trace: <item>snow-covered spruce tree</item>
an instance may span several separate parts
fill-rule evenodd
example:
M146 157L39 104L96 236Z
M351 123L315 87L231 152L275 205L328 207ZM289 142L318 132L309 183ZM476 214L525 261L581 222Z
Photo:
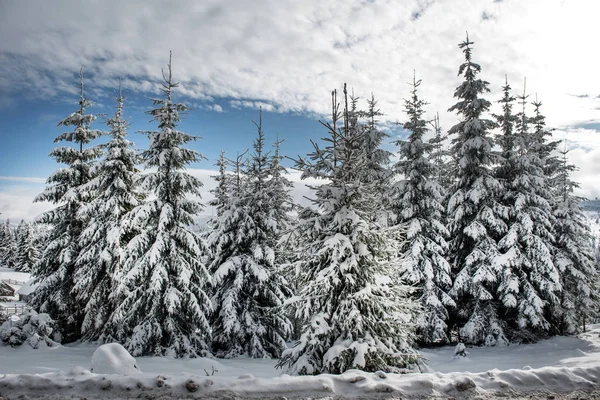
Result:
M505 220L508 211L498 200L503 187L492 174L491 167L497 160L497 155L492 150L493 142L489 131L497 125L492 121L482 117L492 104L480 95L489 91L487 82L477 78L481 70L480 66L472 61L472 43L468 38L459 46L465 55L465 62L459 67L459 75L464 75L464 82L458 86L453 96L459 100L448 111L456 111L461 121L449 129L449 133L458 135L452 140L452 151L457 163L457 179L451 190L452 194L448 204L448 222L451 240L450 244L451 262L454 278L452 293L457 303L454 323L459 329L459 337L466 343L478 344L504 340L504 325L498 312L497 291L498 273L493 267L493 261L498 254L497 239L506 232Z
M560 309L551 311L551 318L555 322L557 333L561 334L578 332L593 317L597 316L597 308L598 294L590 289L597 280L598 271L594 263L593 246L593 239L587 219L580 205L582 199L573 194L574 189L578 187L577 183L571 180L570 174L577 168L568 162L567 156L568 150L564 149L561 153L560 163L556 167L556 179L559 197L557 197L554 210L556 238L555 244L556 248L555 262L560 274L560 281L563 289L560 295Z
M124 216L140 203L143 198L136 186L135 179L138 173L136 166L138 158L133 147L133 143L127 140L127 122L123 117L123 106L124 98L119 87L115 116L105 121L109 128L110 142L99 146L104 150L105 156L95 168L93 179L84 186L85 189L96 194L93 200L81 208L80 213L87 222L80 236L81 251L76 261L75 282L73 292L79 304L85 304L85 314L81 329L83 339L111 342L117 340L121 326L108 324L110 315L122 299L116 290L123 277L123 251L128 241L132 236L132 227L125 227Z
M561 198L561 194L559 189L560 185L558 182L558 170L561 166L562 160L557 156L560 140L553 140L552 135L553 129L548 129L546 125L545 118L541 111L542 102L538 100L536 94L536 100L532 102L534 109L533 117L528 118L528 123L532 126L533 130L531 134L532 139L536 144L535 151L540 159L543 163L544 174L550 188L553 188L553 195L551 201L554 206L554 198Z
M395 164L393 169L397 179L391 190L391 203L393 214L397 216L396 224L401 226L407 231L407 237L399 246L400 256L403 262L402 278L417 288L417 296L423 307L424 312L420 314L417 323L417 337L421 343L444 343L449 341L447 321L449 317L447 309L455 307L455 302L448 293L452 286L450 271L450 265L446 259L448 248L446 240L448 232L442 220L442 202L444 193L436 178L435 168L428 157L432 150L432 145L423 141L424 137L428 130L427 121L423 118L425 101L419 98L417 91L422 81L414 79L410 98L404 102L408 120L402 127L409 133L407 140L395 142L399 147L399 161Z
M224 209L214 231L209 236L208 247L214 251L210 258L210 269L213 275L213 301L214 313L211 319L213 331L213 352L219 357L231 358L244 354L254 358L279 358L285 347L285 341L291 330L291 325L282 308L283 302L292 294L276 262L276 253L280 230L277 219L275 194L270 186L272 182L270 160L264 150L264 135L261 121L257 125L258 136L254 143L254 151L248 162L244 179L245 183L239 197L233 197L229 209Z
M300 291L292 304L297 318L305 321L300 339L293 348L286 350L277 366L296 374L341 373L353 367L367 371L394 371L417 363L418 357L411 347L413 336L412 317L418 306L410 295L410 288L387 277L396 273L399 262L394 252L390 250L390 241L382 230L371 225L375 192L371 191L373 183L365 183L363 170L368 162L364 149L364 130L349 130L347 105L344 109L344 127L336 131L331 124L325 124L330 136L323 140L328 144L322 149L314 142L314 151L305 159L298 159L296 167L303 171L302 177L326 178L327 182L315 188L314 209L306 208L300 215L301 246L298 250L296 266Z
M434 169L433 175L437 180L443 191L445 199L442 203L444 206L444 210L442 210L442 217L445 221L446 207L446 202L449 189L453 182L453 164L449 151L445 146L447 136L443 135L439 119L439 113L437 113L431 124L435 134L430 138L428 142L431 147L431 151L427 155L428 158Z
M273 146L275 150L269 161L269 179L267 187L270 194L272 210L270 210L280 232L284 232L292 228L294 221L290 213L297 209L290 192L293 188L293 183L285 176L289 173L281 162L284 158L280 151L280 147L284 140L277 139Z
M0 225L0 264L9 268L14 268L16 264L16 254L17 250L16 235L15 231L11 225L10 221L8 218L4 223Z
M47 244L34 267L32 273L39 285L31 301L31 305L39 312L49 314L56 322L65 342L70 342L80 338L85 305L78 302L72 293L75 284L76 260L80 253L81 247L79 239L86 222L79 210L92 199L93 193L84 189L86 184L91 178L91 170L93 163L101 153L97 146L83 147L99 136L102 132L89 128L97 116L85 113L91 102L84 96L83 75L81 70L80 75L80 87L81 91L78 110L60 122L57 126L72 127L72 131L63 133L55 139L55 143L64 142L72 143L75 147L64 146L54 149L50 154L58 163L67 165L52 174L46 181L47 185L44 191L36 197L35 202L47 201L57 205L54 209L45 213L40 217L39 222L46 224L50 227L46 240Z
M177 357L194 357L207 349L210 332L208 317L212 306L204 288L211 282L208 272L201 260L202 250L197 236L189 228L202 205L189 196L199 196L202 183L184 170L190 163L199 161L202 157L199 153L182 146L197 138L176 129L181 119L180 114L188 109L184 104L172 102L172 91L179 85L172 80L171 60L169 60L168 75L163 74L162 90L164 98L152 100L157 107L147 112L158 125L158 130L144 132L149 137L149 148L142 153L146 168L157 168L140 176L140 188L150 194L149 199L132 210L127 217L127 225L139 229L126 248L125 272L123 282L124 299L117 307L109 323L122 326L122 342L133 356L172 354Z
M277 139L273 146L275 150L270 160L270 175L268 187L271 199L271 214L276 223L278 230L277 241L275 249L275 264L277 267L277 273L284 277L292 293L296 293L298 289L294 271L293 263L295 255L295 227L297 223L297 212L299 208L295 203L291 195L293 184L287 177L288 171L281 162L284 158L280 151L280 146L284 142L277 137ZM292 326L291 339L296 339L300 337L301 321L295 318L294 314L287 308L287 314Z
M17 229L17 241L15 263L15 270L23 272L30 272L37 261L39 257L38 250L35 240L35 236L33 227L31 223L24 220L22 220Z
M228 161L225 156L225 152L221 151L219 158L216 165L219 169L219 175L211 176L217 183L217 187L210 192L215 196L208 204L213 208L213 213L216 213L215 218L213 218L209 221L209 225L217 223L219 219L227 208L230 198L230 177L227 173ZM216 226L215 224L212 228Z
M508 230L498 244L501 253L494 262L499 274L498 296L504 309L504 319L510 326L510 340L533 340L549 333L550 325L545 316L548 305L556 304L558 299L556 295L560 290L559 276L552 259L554 238L552 209L548 200L551 196L544 173L544 162L539 156L540 143L529 131L525 109L527 102L525 93L521 98L522 111L516 116L512 112L514 98L510 93L510 86L507 82L503 88L504 94L501 102L504 114L496 116L502 130L498 140L502 148L502 160L496 171L497 177L504 183L503 203L509 210L507 221Z

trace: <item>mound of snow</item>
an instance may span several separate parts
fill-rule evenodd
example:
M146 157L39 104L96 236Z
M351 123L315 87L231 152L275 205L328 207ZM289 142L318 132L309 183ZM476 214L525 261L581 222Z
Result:
M102 345L96 349L91 358L91 372L99 374L136 375L138 375L142 373L137 365L135 358L131 356L129 352L120 344L116 343L111 343Z

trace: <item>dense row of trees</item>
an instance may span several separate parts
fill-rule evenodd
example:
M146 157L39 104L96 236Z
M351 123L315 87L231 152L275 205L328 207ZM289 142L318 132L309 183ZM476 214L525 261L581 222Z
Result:
M342 100L333 91L331 121L323 123L328 135L305 157L295 161L304 178L319 178L323 184L313 186L312 205L302 209L293 204L278 141L271 152L266 147L261 117L252 151L231 160L220 154L213 202L216 212L206 233L198 234L190 226L203 205L196 201L202 184L184 170L203 156L184 146L197 138L176 129L187 106L173 101L174 84L170 61L161 96L148 113L158 130L146 132L150 146L138 155L126 138L127 124L122 115L124 100L119 92L115 116L107 121L111 141L98 147L92 141L103 133L90 127L96 116L86 113L90 104L81 86L80 108L58 124L73 129L55 139L73 144L55 149L51 155L66 166L49 177L47 189L37 198L57 205L40 220L50 226L45 247L32 271L40 284L32 303L41 312L49 312L59 323L66 342L79 339L122 342L133 354L193 356L211 352L220 357L248 356L281 358L278 365L299 374L338 373L350 368L393 371L419 363L414 343L430 344L456 341L492 345L576 332L597 310L596 275L591 236L570 179L573 168L545 125L540 102L514 95L508 82L503 88L502 113L489 117L488 82L479 78L481 67L473 61L470 39L460 44L466 60L458 70L464 81L455 89L456 104L449 109L460 121L448 130L449 150L438 118L425 117L425 101L418 96L421 82L415 78L405 105L407 139L397 141L398 151L392 164L392 154L380 148L387 136L379 129L377 103L372 97L365 112L344 88ZM289 338L297 339L294 348L286 349ZM146 172L136 169L143 162Z

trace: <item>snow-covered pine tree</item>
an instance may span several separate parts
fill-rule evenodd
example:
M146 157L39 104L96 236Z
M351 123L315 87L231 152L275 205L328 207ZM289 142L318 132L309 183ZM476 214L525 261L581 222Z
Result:
M221 151L219 158L216 165L219 169L219 175L211 176L217 183L217 187L210 192L215 196L208 204L213 208L213 218L209 221L209 225L217 223L219 219L228 205L230 198L230 178L227 174L228 161L225 156L225 152ZM217 215L214 215L215 211Z
M275 149L273 155L270 159L269 166L269 179L267 187L270 194L272 210L270 210L280 232L284 232L291 228L294 222L291 213L297 208L291 195L291 191L293 188L293 184L286 176L288 172L284 165L280 162L285 158L280 151L280 146L284 142L277 137L276 142L272 145Z
M285 278L292 293L296 293L298 289L293 266L293 262L295 255L295 227L297 223L297 212L299 209L292 198L291 191L293 188L293 184L287 177L288 171L281 162L284 158L280 151L280 147L283 142L277 135L276 142L272 145L275 149L270 161L270 177L268 187L271 199L271 216L275 221L278 228L277 241L275 249L275 264L277 267L277 273ZM292 326L292 331L289 338L295 339L299 338L301 326L301 321L297 320L293 314L287 309L287 314Z
M443 135L438 112L431 123L435 134L430 138L428 142L432 149L430 153L427 156L434 169L434 173L433 176L437 179L438 183L443 189L445 198L448 196L449 189L453 182L453 163L446 145L447 136ZM445 219L446 209L446 198L443 202L444 206L444 210L442 212L443 219Z
M4 223L0 225L0 264L1 264L9 268L14 268L16 264L16 249L17 251L16 235L15 231L11 225L10 221L8 218Z
M55 143L64 142L72 143L75 147L66 146L55 148L50 154L58 163L67 165L52 174L46 181L47 186L43 192L36 197L35 202L47 201L57 205L54 209L45 213L40 217L39 222L46 224L50 227L46 238L47 244L34 267L32 273L39 285L32 298L31 305L39 312L48 313L56 322L65 342L70 342L81 338L81 324L83 319L85 304L79 303L72 293L75 284L76 260L81 250L79 238L85 223L80 211L83 206L91 200L93 193L83 189L85 184L91 179L91 170L93 163L102 152L95 146L83 147L101 135L101 131L89 128L97 116L85 112L93 104L84 96L83 73L80 70L80 97L78 110L59 122L58 127L73 127L72 131L63 133L55 139Z
M497 294L505 310L503 318L510 328L509 336L511 340L533 340L549 332L550 325L545 316L548 305L556 304L558 299L556 295L560 290L559 276L552 259L553 226L554 220L551 206L548 200L551 196L545 179L543 160L538 156L541 143L537 143L537 137L529 132L526 111L527 97L525 93L520 97L522 110L517 116L513 114L512 109L515 98L510 94L510 86L507 81L503 89L504 95L501 101L503 114L495 116L498 121L502 131L498 141L502 149L502 159L495 173L505 187L502 198L504 204L509 210L507 219L508 231L497 244L502 254L496 258L494 265L498 272L499 285Z
M276 198L271 186L272 182L270 160L264 149L264 136L261 118L257 125L258 136L254 143L254 152L250 158L245 173L243 190L236 189L240 196L233 197L229 210L224 209L214 231L209 236L208 247L214 250L209 267L213 275L213 306L215 311L212 318L213 336L213 352L219 357L231 358L244 354L254 358L279 358L285 347L285 341L291 330L291 325L282 308L283 302L292 294L277 264L275 255L281 228L277 225ZM222 172L219 177L225 178Z
M522 130L527 131L527 118L523 112L522 118L514 114L513 109L516 98L511 92L511 87L508 83L507 76L505 76L505 85L502 87L503 95L502 99L497 102L501 104L502 110L502 114L492 114L500 129L500 134L496 138L496 143L501 147L501 156L494 172L496 177L504 187L504 194L508 189L509 183L512 179L513 172L510 163L515 161L515 154L518 150L515 145L515 137L518 124ZM522 122L520 126L518 122Z
M570 175L577 168L568 162L567 155L568 151L566 147L561 152L560 162L556 167L556 181L558 188L556 201L554 210L556 238L555 244L556 251L554 260L560 274L560 279L563 291L560 295L560 310L552 310L552 318L556 325L557 333L561 334L578 332L593 317L597 316L597 308L598 294L590 289L598 278L598 271L594 262L593 247L593 239L587 219L580 205L582 198L576 196L572 193L579 185L571 179Z
M367 181L375 181L382 185L389 176L390 172L387 166L392 155L390 151L385 150L381 148L382 143L389 135L380 129L378 117L384 115L377 107L377 101L372 93L371 98L366 100L368 108L366 112L360 112L359 115L363 115L366 120L362 125L362 129L367 129L364 135L365 139L364 147L368 163L365 171L367 174ZM383 190L381 187L377 189Z
M127 225L139 229L126 248L125 272L123 281L125 298L118 306L113 314L111 324L121 325L124 345L134 356L153 354L158 355L172 354L177 357L194 357L207 349L210 336L209 314L211 309L210 300L204 290L211 280L208 272L201 260L203 253L197 235L190 230L193 218L202 209L202 205L190 196L200 196L201 181L183 170L191 163L199 161L202 157L199 153L182 146L197 138L176 129L181 120L181 113L188 109L184 104L172 102L172 92L179 85L173 81L171 59L161 88L164 98L153 100L154 109L147 112L158 125L158 130L144 132L149 137L149 147L141 154L147 169L156 167L156 171L149 171L140 177L140 188L149 193L149 200L133 209L127 217Z
M96 194L93 200L81 208L80 213L87 222L80 236L81 251L76 261L75 282L73 292L79 303L85 305L85 313L81 329L82 337L88 340L107 342L117 341L121 327L108 323L111 314L121 300L117 288L123 277L123 251L135 228L124 226L124 216L141 203L143 198L136 186L135 180L138 173L136 166L139 160L132 143L126 139L128 123L123 117L123 106L124 98L119 87L115 116L105 121L109 129L110 142L99 146L104 152L105 156L95 168L93 179L85 185L85 189Z
M558 148L560 144L560 140L553 140L552 135L553 129L548 129L546 125L545 118L541 111L542 102L538 100L536 94L536 100L532 102L534 109L534 113L533 117L528 118L528 122L532 125L533 129L531 136L536 144L535 150L543 164L544 174L550 188L556 189L550 201L554 204L554 198L560 198L562 195L558 189L560 186L557 180L558 170L561 166L561 159L557 156Z
M448 293L452 286L450 271L450 265L446 259L448 248L446 240L448 232L442 220L443 202L444 193L436 178L435 168L428 157L432 150L432 145L423 141L428 130L423 108L427 103L418 97L418 91L421 81L414 78L410 98L404 102L408 120L402 127L410 133L405 141L397 141L399 160L393 168L397 181L392 185L390 202L393 214L397 216L396 224L403 227L407 233L407 237L399 246L400 256L403 262L402 278L417 288L417 296L425 311L420 314L417 323L417 336L419 341L425 343L444 343L449 341L447 321L449 317L447 309L455 307L455 302Z
M39 258L38 249L35 242L35 236L33 227L31 223L24 220L22 220L17 229L17 241L15 263L15 270L23 272L30 272Z
M337 130L329 123L323 124L328 130L329 136L323 139L327 143L324 149L313 143L314 151L307 158L298 159L296 167L304 172L301 176L327 179L326 183L313 188L315 195L313 202L315 209L307 208L300 215L301 246L298 250L296 266L300 291L292 304L297 318L305 321L300 339L293 348L286 350L277 366L296 374L341 373L353 367L367 371L393 371L417 363L417 356L411 347L413 336L412 317L418 306L410 296L410 288L385 276L394 274L399 263L383 230L372 226L374 195L371 183L365 183L363 170L369 162L364 151L364 129L349 129L347 100L345 102L343 128Z
M459 100L448 111L456 111L461 121L449 129L449 133L458 135L452 140L452 151L457 163L457 179L452 188L448 206L448 222L451 240L450 247L454 282L452 292L457 304L455 316L460 338L466 343L480 344L489 341L504 340L504 327L498 312L496 295L498 278L497 272L493 267L493 261L498 254L497 240L506 230L505 220L508 211L498 200L503 187L492 174L491 167L499 159L493 151L493 142L489 131L497 125L492 121L482 117L492 104L480 95L489 91L488 82L477 78L481 70L480 66L472 61L472 43L468 38L459 45L465 56L465 61L459 68L458 74L464 76L464 82L458 86L453 96Z

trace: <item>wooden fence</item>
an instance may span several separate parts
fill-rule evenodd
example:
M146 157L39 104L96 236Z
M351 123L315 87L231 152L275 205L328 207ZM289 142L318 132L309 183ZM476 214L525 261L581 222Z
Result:
M5 321L12 315L17 315L22 314L27 311L31 309L29 306L23 304L19 305L7 305L0 303L0 323L1 321Z
M22 286L25 285L26 282L10 279L2 279L2 281L7 283L10 284Z

